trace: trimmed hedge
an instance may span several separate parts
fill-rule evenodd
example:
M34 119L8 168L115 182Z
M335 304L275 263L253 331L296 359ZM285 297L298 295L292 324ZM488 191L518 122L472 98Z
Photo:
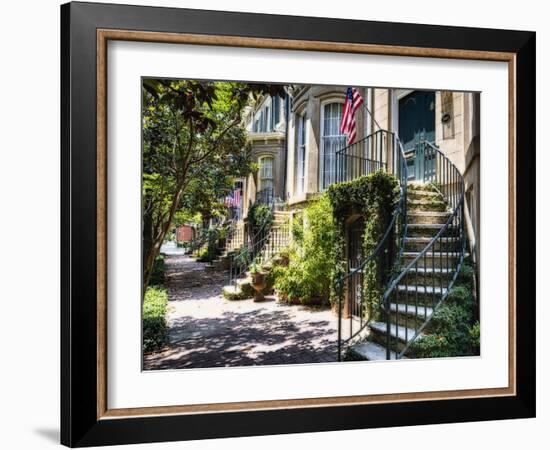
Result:
M165 316L168 297L165 288L158 286L149 286L146 291L143 304L142 315L143 339L143 352L149 352L154 351L163 347L166 342L167 331L166 320Z
M154 262L150 280L149 283L150 286L159 286L163 285L165 277L165 255L161 253L156 257Z

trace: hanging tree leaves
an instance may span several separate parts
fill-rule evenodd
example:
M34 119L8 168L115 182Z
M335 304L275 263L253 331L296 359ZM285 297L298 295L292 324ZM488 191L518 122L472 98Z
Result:
M206 217L215 214L220 208L219 199L231 189L233 178L249 174L253 167L242 119L244 109L254 96L263 94L284 95L283 86L271 85L184 80L143 79L143 125L143 292L148 284L154 260L167 233L172 227L176 213L184 208L193 214L200 212Z

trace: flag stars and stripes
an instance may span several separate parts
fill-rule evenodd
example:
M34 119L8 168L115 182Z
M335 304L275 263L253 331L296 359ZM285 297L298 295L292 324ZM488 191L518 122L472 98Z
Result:
M241 202L241 190L239 189L235 189L235 190L231 192L225 197L224 202L225 205L231 207L239 207Z
M356 111L363 103L363 99L359 93L355 88L348 87L344 107L340 129L341 133L347 135L347 144L350 145L354 143L357 133L357 126L355 116Z

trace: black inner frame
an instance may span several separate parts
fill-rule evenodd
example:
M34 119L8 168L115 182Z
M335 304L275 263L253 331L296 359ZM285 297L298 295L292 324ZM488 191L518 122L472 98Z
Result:
M304 432L535 417L535 33L531 32L287 16L88 3L70 3L61 6L61 293L61 443L70 446L85 446ZM516 243L517 352L516 363L517 395L513 396L289 409L106 419L97 420L97 373L96 201L96 32L98 28L288 39L505 52L516 53Z

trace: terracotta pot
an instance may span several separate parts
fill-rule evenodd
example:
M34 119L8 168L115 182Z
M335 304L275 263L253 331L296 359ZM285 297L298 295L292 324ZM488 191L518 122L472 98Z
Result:
M266 288L265 273L258 272L251 275L252 279L252 286L256 292L254 299L255 302L263 301L265 298L262 292Z

